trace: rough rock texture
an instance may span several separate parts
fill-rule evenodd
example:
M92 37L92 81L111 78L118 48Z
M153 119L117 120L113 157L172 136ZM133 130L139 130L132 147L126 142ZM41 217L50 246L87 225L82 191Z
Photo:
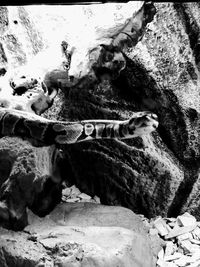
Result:
M146 266L151 267L155 266L155 256L160 248L159 242L157 242L159 248L152 250L150 240L147 235L141 219L129 210L121 207L110 207L96 204L86 203L77 203L75 204L64 204L57 206L50 216L40 219L29 212L29 221L30 225L22 232L16 233L1 229L0 232L0 262L2 267L13 266L11 267L36 266L71 266L75 267L84 266L96 266L100 267L105 266L134 267Z
M120 37L120 31L125 31L124 26L126 26L126 31L130 32L135 43L141 36L146 24L149 19L147 10L142 7L143 2L138 2L120 5L112 4L108 10L107 5L94 6L93 8L79 7L45 7L41 6L19 7L10 7L2 9L2 13L6 15L2 17L2 47L8 60L9 64L6 75L1 79L1 89L5 95L12 94L12 89L9 85L9 80L4 77L9 77L13 69L18 71L17 67L22 65L43 48L53 47L53 49L46 59L36 59L33 66L25 69L32 70L32 74L40 72L41 65L45 65L47 69L53 67L57 66L56 63L61 64L59 55L61 41L66 39L70 45L74 45L73 59L70 66L70 72L78 70L83 75L85 70L91 72L90 59L91 54L87 51L96 48L104 51L104 47L98 47L100 43L107 44L111 44L113 36L118 36L117 42L122 48L126 45L120 41L128 39L126 35ZM6 227L12 227L16 229L22 228L26 223L26 218L25 207L27 206L41 216L48 212L56 205L60 198L60 194L61 180L54 180L54 174L49 173L44 177L43 173L38 172L38 163L42 158L37 159L37 155L30 156L35 153L35 148L30 148L31 153L25 160L27 167L22 165L24 164L23 152L27 155L27 150L23 143L16 141L17 146L21 146L19 151L11 165L15 167L2 182L1 191L1 213L5 212L4 217L9 219L11 225ZM121 52L117 51L118 60L121 60L122 66L116 69L115 58L112 63L106 61L102 68L110 64L114 74L119 74L120 70L125 67L124 58ZM62 174L62 179L67 179L71 174L69 161L63 163L56 167ZM81 28L77 30L74 23L78 21L72 14L72 9L79 14L80 22L85 20L86 24L81 24ZM89 75L89 82L87 76L83 85L81 82L81 87L92 85L98 81L93 78L91 80ZM8 151L12 154L13 139L8 137L6 144ZM43 155L49 150L37 148L37 154ZM52 158L51 165L57 165L56 158L49 155L48 161ZM106 16L106 20L99 19L103 11L111 15ZM2 171L7 165L6 160L2 159ZM41 186L40 190L35 189L36 180ZM52 31L48 31L49 27L49 23L52 23ZM52 112L51 118L56 118L56 113ZM91 38L83 38L86 34L90 34ZM4 17L7 17L7 24L4 23ZM12 223L13 220L20 222L18 227L17 222ZM69 32L65 30L67 24ZM49 165L44 168L52 168ZM76 78L74 72L72 77ZM17 164L17 171L14 169ZM26 75L26 73L21 73L21 75ZM20 198L24 199L20 203ZM64 90L64 94L68 93ZM23 193L26 197L22 197Z
M128 55L133 61L133 68L128 74L129 79L130 90L139 98L139 102L142 107L152 110L158 114L160 119L160 125L158 132L163 141L183 167L184 173L184 178L180 183L178 190L174 189L175 193L175 197L168 209L168 216L177 215L181 211L190 210L190 200L196 197L198 200L198 195L194 196L194 189L198 183L198 179L200 163L200 118L199 114L200 110L199 80L198 61L198 43L197 30L200 22L198 17L199 9L198 3L188 3L180 4L166 3L164 4L157 4L157 12L153 22L148 25L146 33L141 41L134 50L129 51ZM196 201L196 208L194 212L194 205L191 211L199 218L199 207ZM133 69L138 70L135 75L131 74Z
M198 55L199 8L199 3L156 3L157 12L153 21L147 25L146 31L142 39L135 47L124 50L127 57L127 68L122 71L118 80L111 84L101 84L95 87L90 86L83 88L78 87L70 91L68 99L65 104L64 116L69 119L86 118L122 118L126 117L135 110L150 110L158 114L160 125L157 133L148 138L144 138L143 144L140 138L124 143L113 141L101 141L71 146L66 149L67 158L71 164L73 176L71 180L76 182L80 189L90 194L94 193L99 195L103 203L121 204L137 212L142 211L148 218L156 215L169 216L175 216L180 213L187 210L199 218L199 189L200 145L200 111Z
M99 141L67 146L63 149L65 153L65 162L61 169L62 177L66 177L69 182L74 183L83 191L92 195L99 195L102 203L116 205L120 204L149 217L158 215L172 217L186 210L200 218L199 207L199 177L200 157L199 78L199 3L156 3L157 12L152 22L148 24L142 39L133 47L124 47L123 53L127 58L127 66L121 73L120 77L112 83L108 80L97 84L89 79L61 94L62 105L58 99L58 107L53 110L55 118L72 120L97 118L114 119L128 118L132 112L140 110L151 110L159 116L160 125L158 131L151 136L123 142L113 141ZM17 66L24 62L44 46L48 46L48 35L45 30L47 23L43 24L40 15L30 19L30 9L12 7L9 11L1 9L4 15L1 19L2 30L4 34L1 39L4 62ZM47 21L53 19L55 28L61 25L64 20L57 20L50 14ZM19 43L13 32L18 29ZM90 17L90 10L88 9L85 14ZM76 54L76 67L78 65ZM52 117L52 112L47 115ZM83 49L81 55L83 60ZM73 24L68 24L70 28Z
M105 207L98 205L82 204L72 205L68 204L56 208L49 217L39 219L32 215L29 219L30 225L22 232L17 233L0 229L0 266L4 267L11 266L99 266L123 267L140 266L155 266L155 260L160 244L157 240L151 243L140 219L129 210L118 207ZM28 141L24 141L18 138L6 138L0 139L0 210L1 216L7 224L0 221L0 225L17 230L22 230L27 223L27 207L36 214L42 217L50 212L61 199L61 177L69 182L73 175L71 164L66 157L61 160L61 155L55 147L43 148L33 147ZM5 76L12 69L22 65L43 48L52 45L54 41L60 45L60 32L66 31L66 21L71 28L76 25L77 17L91 18L94 23L94 17L99 16L99 23L102 22L101 12L84 8L77 10L76 17L71 11L70 16L75 18L75 23L71 22L64 10L49 7L50 13L46 12L38 17L37 12L38 8L26 7L10 7L1 9L2 15L0 19L2 31L0 42L2 68L0 74ZM123 9L122 16L118 16L117 11L122 7L116 6L109 22L113 27L109 26L110 32L104 27L100 26L97 31L99 38L89 39L89 43L82 45L81 39L88 33L91 37L92 27L86 34L84 30L86 25L82 24L78 36L75 29L69 29L76 36L71 38L76 44L76 51L73 55L71 70L84 70L85 64L79 66L79 59L88 64L90 62L87 54L88 48L93 48L103 42L109 44L112 40L112 36L122 30L126 21L135 11L129 8ZM70 90L57 98L57 107L52 109L46 116L61 119L66 116L65 101L61 101L62 97L66 97ZM148 15L141 8L138 21L134 21L134 40L136 43L143 32ZM49 26L49 20L53 23L53 32L46 31ZM54 65L56 56L53 52L53 57L49 57ZM121 42L121 36L117 41L122 47L126 44ZM143 5L138 1L136 11ZM91 79L91 87L98 81ZM37 64L31 71L37 71ZM58 40L53 33L58 33ZM90 85L90 80L84 83ZM58 113L62 108L64 113ZM2 86L4 90L10 88ZM94 24L89 21L89 26ZM42 17L46 19L45 24ZM58 27L59 31L54 30Z
M18 138L12 138L6 137L0 139L0 178L1 176L0 185L0 198L1 202L0 207L2 213L2 206L6 205L8 209L6 215L9 219L5 226L17 230L23 229L27 224L27 218L26 207L28 207L35 213L41 216L43 216L47 214L60 202L62 189L60 181L58 166L56 162L60 156L54 146L41 148L33 147L28 141L24 141Z

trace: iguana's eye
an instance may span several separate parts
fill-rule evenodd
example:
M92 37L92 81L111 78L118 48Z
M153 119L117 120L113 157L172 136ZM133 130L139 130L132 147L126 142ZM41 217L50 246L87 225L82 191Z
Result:
M64 62L63 61L63 66L64 70L69 70L70 67L68 63Z
M16 85L13 81L10 81L10 86L14 89Z

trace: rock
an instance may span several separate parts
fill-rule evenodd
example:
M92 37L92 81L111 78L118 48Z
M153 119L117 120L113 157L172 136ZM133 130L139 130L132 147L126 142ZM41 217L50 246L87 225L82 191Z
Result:
M89 266L114 266L124 267L139 266L155 266L155 262L153 262L153 253L150 247L150 242L141 220L139 217L129 210L121 207L112 207L88 203L65 204L59 204L51 214L42 219L29 212L29 224L23 232L12 232L0 228L0 266L5 267L9 262L13 266L58 266Z
M199 161L200 157L199 134L199 89L198 70L199 66L196 62L198 55L198 48L199 17L199 6L195 3L180 4L168 3L156 3L157 12L152 22L147 25L146 30L140 42L134 47L124 50L126 57L126 68L122 70L117 80L107 85L90 85L74 88L69 92L69 97L66 101L63 116L71 119L98 118L121 118L127 116L136 110L148 109L158 114L160 125L158 129L158 135L154 134L147 141L147 138L139 139L126 142L102 141L72 146L66 149L66 156L70 161L74 174L69 181L77 185L80 190L90 195L99 195L102 204L118 204L129 208L138 213L142 213L149 218L160 215L170 217L176 216L186 211L190 212L199 218Z
M81 200L79 198L71 198L69 199L68 199L65 201L71 203L78 202Z
M38 264L36 263L46 264L46 266L52 266L47 264L49 263L50 262L50 258L46 252L42 244L37 244L30 239L30 235L25 233L20 232L16 232L5 230L7 229L0 228L0 264L2 267L13 266L27 266L34 267Z
M120 33L126 29L132 41L136 44L143 34L146 25L153 17L155 10L152 4L139 2L130 2L123 4L94 5L86 7L80 6L59 6L55 8L39 6L41 13L38 13L38 6L14 7L6 7L0 11L4 14L1 20L3 24L2 37L2 44L1 55L7 58L4 63L8 61L9 69L3 77L7 83L6 92L9 85L11 73L20 73L20 69L24 71L26 70L32 74L38 75L47 71L45 77L49 75L49 70L53 76L56 66L63 62L59 56L60 52L60 45L63 40L68 42L72 46L73 56L70 67L70 73L65 73L66 76L73 75L76 81L76 74L80 78L86 74L85 80L87 87L84 83L80 85L84 88L83 93L86 88L88 93L90 86L90 81L94 85L101 77L97 71L103 67L112 72L111 80L116 79L124 68L126 64L123 53L119 50L130 45L130 38L125 34ZM31 202L28 205L33 211L42 216L45 212L45 208L47 213L50 205L55 206L60 198L60 190L61 184L56 182L55 191L56 191L55 198L50 196L52 188L55 184L48 178L47 189L39 191L39 195L33 190L33 195L31 200L25 198L23 203ZM20 170L20 162L19 167L18 178L14 176L12 181L7 177L6 185L9 189L9 195L5 196L4 191L5 188L3 184L2 191L3 199L9 198L11 194L18 196L13 189L14 180L20 180L21 177L26 177L26 183L30 186L28 191L25 185L21 190L29 193L34 184L34 170L31 179ZM62 179L68 179L65 173L69 173L72 179L74 174L72 170L65 153L65 162L62 168ZM59 106L63 112L57 111L50 115L54 120L58 113L60 118L65 117L65 98ZM40 53L43 48L47 49L47 59L43 58ZM78 14L80 25L76 27L77 18L72 11L73 9ZM88 195L101 197L101 193L97 192ZM67 86L63 92L67 96L70 90ZM51 32L49 26L50 21L54 25ZM102 10L107 15L102 21ZM38 175L37 179L43 181L43 176ZM110 60L106 60L109 55L114 57ZM118 47L114 46L113 40L115 40ZM81 119L75 116L71 120ZM1 207L4 214L4 202ZM84 38L87 33L90 38ZM29 65L33 59L34 65ZM44 69L39 69L44 63ZM98 118L94 112L93 118ZM37 54L35 61L32 57ZM106 77L101 84L105 84ZM73 100L72 104L75 109L75 104ZM43 204L48 206L43 209ZM4 17L7 23L3 23ZM50 53L48 49L50 49L54 53ZM38 60L38 54L42 57ZM26 159L29 161L29 154ZM33 163L30 168L35 164L33 159ZM77 93L76 86L74 92ZM70 114L66 116L70 119ZM131 202L135 203L135 198ZM182 176L178 181L177 187ZM49 114L45 114L47 118ZM105 118L104 114L101 118Z
M81 193L79 189L74 185L71 187L71 196L79 196Z
M194 244L200 245L200 240L194 239L190 239L190 241L193 245ZM194 232L194 231L193 230L193 232Z
M177 217L177 221L180 226L188 226L196 224L196 218L188 213L187 212L182 215Z
M152 227L149 231L149 234L152 235L158 235L158 230L153 228L152 230Z
M188 213L184 213L176 218L165 218L165 220L160 217L153 220L151 220L151 227L158 225L159 227L162 221L166 222L165 228L169 228L169 234L162 237L166 240L164 245L164 249L162 248L159 252L157 256L157 266L163 267L168 266L177 266L181 267L188 266L198 266L199 262L200 254L200 242L198 236L199 229L198 224L195 217ZM169 227L170 222L175 222L171 229L170 225ZM153 230L156 228L150 228L149 232L150 234L152 229ZM162 235L162 231L158 234Z
M171 241L167 241L166 243L165 252L165 256L168 256L173 254L175 250L174 247L175 247L173 242Z
M90 200L91 198L92 197L84 193L82 193L79 195L79 199L80 198L83 200Z
M122 266L140 266L142 255L147 254L145 250L145 240L136 234L126 229L115 227L104 227L102 228L93 226L85 228L81 227L77 227L57 226L41 232L37 233L36 238L52 255L57 248L55 263L65 266L71 265L76 266L80 266L80 261L83 266ZM153 266L148 255L143 264L149 264L149 266ZM137 249L132 243L137 243Z
M177 252L178 253L175 253L172 255L164 257L164 256L163 254L163 259L166 261L173 261L181 258L182 256L182 254Z
M170 231L168 235L165 236L166 239L170 239L176 237L180 235L182 235L186 233L188 233L192 231L196 228L196 224L193 224L193 225L181 227L179 227Z
M122 205L144 215L149 218L159 215L164 216L176 216L186 211L200 219L199 204L199 158L200 152L199 141L199 81L198 77L199 63L199 3L155 3L157 11L152 21L145 22L145 18L153 14L146 9L142 9L137 13L137 17L133 31L136 30L134 42L139 42L131 47L121 45L126 64L115 81L91 81L89 77L83 82L71 89L66 89L57 101L60 105L49 112L52 118L72 120L108 118L117 119L126 118L133 112L140 110L150 110L158 114L160 126L157 132L148 137L121 142L111 140L91 142L65 147L65 167L62 171L62 177L67 177L68 182L77 186L83 192L92 196L97 195L103 204ZM77 32L72 30L73 23L65 24L68 18L62 17L56 18L60 8L53 8L48 16L45 10L43 16L37 15L37 6L31 13L31 7L10 7L1 9L1 29L3 36L0 50L3 67L8 63L14 67L18 66L28 60L45 46L50 46L52 38L52 32L48 31L50 20L53 24L51 30L60 29L58 41L68 25L69 33L78 36L78 47L82 45L80 40L84 33L78 35ZM77 51L72 70L85 58L84 49L80 48L80 53ZM94 14L91 6L83 12L79 9L78 14L94 18ZM124 21L128 14L124 11L121 19ZM7 178L7 166L2 171ZM118 43L123 43L120 36ZM144 25L148 27L144 33Z
M174 263L179 266L187 266L190 262L190 257L186 256L182 256L180 259L174 260Z
M200 260L196 261L196 262L189 265L189 267L198 267L200 264Z
M199 196L200 198L200 190L199 192L200 184L200 171L197 175L197 180L196 178L193 187L189 196L187 199L185 204L183 208L182 209L183 213L184 211L188 211L192 213L195 217L199 219L200 217L199 209L200 205Z
M200 227L199 227L195 228L195 229L192 233L194 238L197 239L199 239L200 241Z
M159 3L155 4L157 11L153 21L147 26L147 30L142 39L138 44L136 48L128 52L128 57L133 60L132 71L135 66L135 78L133 78L131 66L129 70L130 83L131 89L128 91L133 93L133 98L138 96L141 102L141 106L155 110L159 113L161 123L159 133L162 139L167 145L179 161L183 164L185 176L173 202L169 208L168 216L177 216L180 212L189 211L193 211L192 214L196 216L198 213L198 202L194 200L198 198L198 193L199 159L200 155L199 136L199 103L198 99L199 85L198 75L199 63L198 41L199 23L199 6L195 3L188 4ZM148 82L141 83L141 80Z
M5 204L1 211L9 214L10 219L5 223L0 212L1 224L9 228L18 230L23 229L27 222L26 207L29 207L32 211L41 216L43 216L52 210L61 199L61 186L58 166L55 161L60 157L60 155L54 146L41 148L33 147L30 143L19 138L12 138L6 137L0 139L0 184L1 188L0 193L0 203ZM8 210L6 211L6 206Z
M173 156L160 150L161 146L157 147L151 136L147 139L143 138L143 142L138 140L143 148L141 149L134 148L134 141L130 141L125 143L113 141L112 140L83 143L77 146L69 146L64 150L72 168L74 173L68 181L72 184L76 184L82 192L91 195L95 194L99 197L102 204L122 205L138 212L142 213L147 217L153 217L158 214L164 216L168 211L168 207L172 204L175 194L184 178L182 169ZM78 92L75 88L67 106L74 112L80 100L78 97ZM78 102L72 106L75 97ZM94 115L96 111L94 109L90 116ZM102 112L96 118L104 116ZM165 181L165 186L158 181ZM87 162L83 162L83 158L87 158ZM145 184L145 191L142 190ZM80 92L84 93L83 88ZM155 202L160 205L154 205ZM162 204L162 209L159 208ZM111 117L108 112L107 115Z
M180 241L187 239L191 240L193 236L193 234L189 232L181 235L180 234L177 238L179 242Z
M122 207L116 207L107 206L91 203L86 203L80 202L82 203L73 203L65 204L67 203L60 204L56 207L54 209L49 215L44 218L39 218L34 216L34 214L29 214L29 223L35 227L35 218L39 229L45 221L47 218L47 220L60 225L73 226L78 226L85 227L89 225L92 226L98 226L100 227L105 226L110 227L115 226L129 229L136 232L143 233L141 234L147 233L147 231L143 224L141 219L130 210ZM32 226L28 226L27 229L31 227ZM63 213L65 215L63 218Z
M166 236L169 232L167 228L167 225L165 221L160 217L154 221L154 226L157 230L160 235L162 236Z
M100 198L96 196L94 196L93 199L95 202L95 203L100 204Z
M63 188L62 193L63 197L68 198L70 196L71 192L71 187L68 187L64 189Z

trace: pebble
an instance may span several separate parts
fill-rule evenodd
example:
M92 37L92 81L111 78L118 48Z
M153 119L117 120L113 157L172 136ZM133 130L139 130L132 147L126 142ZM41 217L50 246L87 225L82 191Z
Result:
M66 187L68 186L64 185L65 187L62 191L62 201L65 202L71 202L69 203L78 202L88 202L101 204L100 199L97 195L92 198L92 197L82 192L74 185L70 186L72 187Z
M187 212L175 218L162 218L160 217L155 219L153 223L151 221L151 226L154 227L149 230L149 234L152 234L153 230L157 230L161 238L165 241L165 245L158 254L157 259L157 267L200 267L200 223L196 221L196 218Z

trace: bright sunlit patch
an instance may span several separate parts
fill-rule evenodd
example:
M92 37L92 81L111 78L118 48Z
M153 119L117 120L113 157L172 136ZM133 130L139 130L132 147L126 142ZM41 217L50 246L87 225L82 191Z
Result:
M21 24L17 7L12 6L8 7L10 20L18 21L17 28L15 22L10 26L10 30L15 32L22 43L26 58L29 63L25 70L31 74L39 75L41 76L50 69L55 68L59 69L63 60L60 46L63 40L68 42L70 47L74 47L73 58L70 68L69 75L79 78L87 73L89 62L89 51L101 44L110 44L117 35L123 30L125 26L131 19L143 6L143 1L129 1L131 2L118 4L114 3L87 5L34 5L19 7L21 13L34 25L35 37L35 46L33 52L26 39L24 33L24 29ZM39 55L33 59L33 54L37 54ZM47 51L38 53L42 49ZM36 46L40 43L40 47Z

